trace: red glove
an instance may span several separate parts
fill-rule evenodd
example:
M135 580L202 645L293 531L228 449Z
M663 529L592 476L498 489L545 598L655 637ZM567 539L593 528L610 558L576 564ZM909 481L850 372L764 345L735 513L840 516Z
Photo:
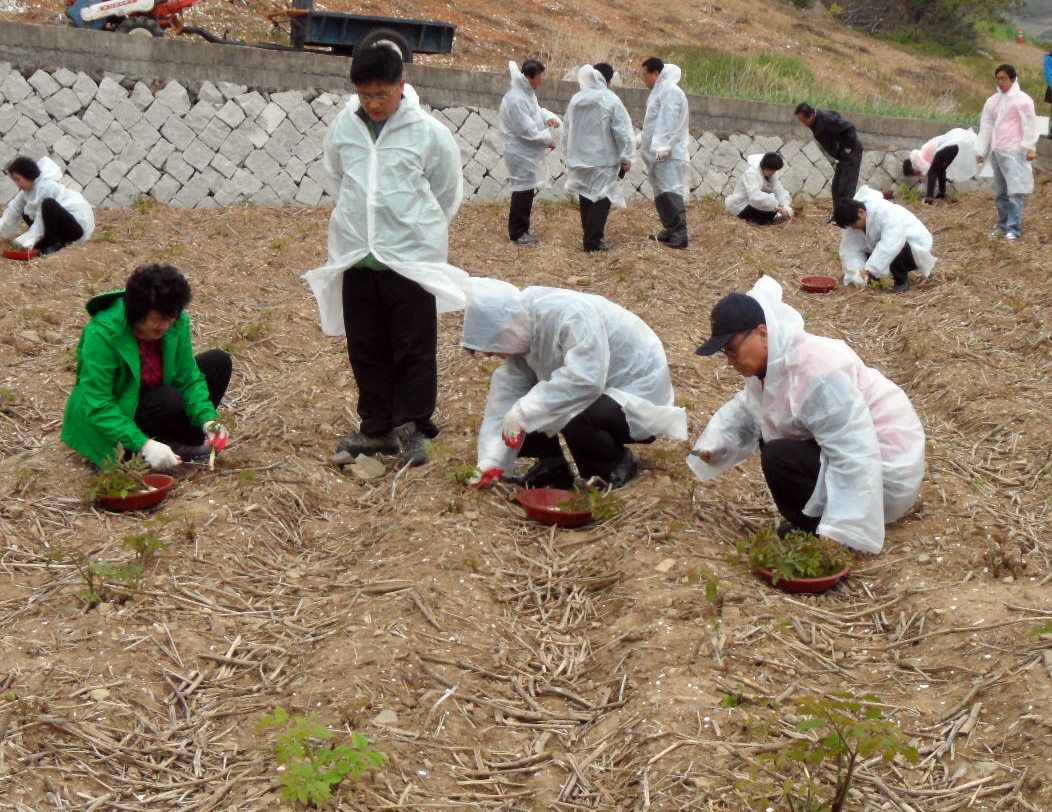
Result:
M469 484L473 487L480 490L489 488L496 482L500 481L503 474L503 470L499 468L491 468L480 474L478 480L470 483Z

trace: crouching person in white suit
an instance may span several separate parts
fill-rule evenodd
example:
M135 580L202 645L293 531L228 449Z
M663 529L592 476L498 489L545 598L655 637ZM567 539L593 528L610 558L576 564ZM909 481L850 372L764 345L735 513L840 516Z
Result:
M493 373L478 444L478 487L486 487L511 471L517 455L539 460L523 477L505 477L506 481L533 487L570 487L575 477L558 441L560 433L566 441L582 478L598 477L617 488L632 480L638 472L637 456L625 445L651 442L658 436L687 439L685 410L675 407L670 372L661 341L638 316L599 296L549 287L529 287L520 292L515 286L498 280L473 278L467 281L462 347L498 356L505 362Z
M760 450L763 473L784 522L777 530L782 536L795 529L809 531L865 552L880 553L884 545L885 525L905 515L916 502L925 467L925 434L915 411L902 389L865 363L842 341L807 334L800 313L781 301L781 286L765 275L748 294L732 293L720 300L712 310L712 337L696 351L705 357L723 351L729 364L746 378L744 389L714 414L687 460L689 468L705 483Z
M750 154L747 158L748 167L737 182L734 191L726 198L725 205L727 213L759 225L778 224L791 219L793 213L790 196L776 176L777 172L783 168L784 162L778 153Z
M839 251L845 283L861 287L865 286L867 276L880 279L890 275L894 281L891 292L900 293L910 290L909 271L919 270L926 279L930 274L937 260L931 253L933 241L932 235L920 220L908 209L884 199L880 192L864 186L859 188L854 200L837 200L834 209L834 221L843 231Z

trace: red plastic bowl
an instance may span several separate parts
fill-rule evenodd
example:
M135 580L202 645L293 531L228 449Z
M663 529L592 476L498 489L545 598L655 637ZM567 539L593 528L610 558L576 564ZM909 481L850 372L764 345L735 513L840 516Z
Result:
M154 506L164 500L175 483L175 478L162 474L145 474L142 479L146 484L152 486L155 490L132 494L124 498L116 497L98 496L99 500L103 506L110 510L121 511L136 510Z
M26 261L35 258L39 256L39 252L35 250L23 250L5 249L3 252L3 256L8 259L22 261Z
M837 281L835 278L826 276L808 276L801 279L800 283L802 288L806 291L814 293L828 293L837 287Z
M574 511L559 509L556 505L567 502L574 496L571 492L559 489L544 488L522 490L515 496L529 517L543 523L566 527L573 527L583 525L592 519L592 510Z
M775 584L773 573L765 569L757 569L756 572L766 581L777 588L790 593L821 593L827 591L851 571L850 564L837 574L819 578L779 579Z

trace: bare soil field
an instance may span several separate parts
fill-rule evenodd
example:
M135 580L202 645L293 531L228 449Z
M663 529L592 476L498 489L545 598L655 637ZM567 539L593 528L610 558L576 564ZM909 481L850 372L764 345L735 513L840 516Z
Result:
M538 204L533 249L507 243L502 205L465 206L454 222L451 260L472 273L602 294L642 315L662 337L693 438L742 381L719 362L694 356L717 297L771 273L815 333L842 338L909 393L929 434L928 476L915 511L889 528L884 555L857 558L853 575L825 596L793 596L774 590L726 559L735 540L777 519L755 458L702 487L684 466L688 445L664 441L639 448L644 473L621 493L626 509L607 523L558 532L525 519L506 488L477 493L449 477L457 465L474 462L474 439L494 362L459 350L459 315L441 318L439 436L429 465L362 482L326 464L337 440L356 428L355 391L342 340L320 334L313 299L298 275L323 261L327 211L247 206L201 211L147 207L102 211L94 240L31 263L1 262L0 329L0 810L282 810L271 735L255 725L275 705L317 716L341 737L362 730L391 763L356 782L345 781L325 808L349 810L743 810L755 759L796 738L793 699L839 691L869 692L921 754L918 764L865 759L845 809L933 812L1052 809L1052 636L1032 632L1052 618L1052 391L1051 187L1046 183L1029 199L1022 243L988 241L994 203L981 193L918 212L935 233L936 272L904 296L841 288L825 296L802 293L795 282L808 273L837 271L838 230L826 224L829 203L807 204L789 226L760 229L723 215L721 202L691 203L692 249L672 252L644 239L658 221L646 202L612 214L608 236L618 247L598 256L581 253L577 211L568 204ZM90 505L91 469L58 439L86 299L121 285L135 265L171 261L192 280L196 349L223 346L235 352L235 374L225 406L237 417L232 443L215 468L186 467L158 513L111 514ZM168 545L137 589L111 582L107 601L87 610L74 560L127 562L124 539L151 527ZM758 727L754 715L767 710L781 721Z

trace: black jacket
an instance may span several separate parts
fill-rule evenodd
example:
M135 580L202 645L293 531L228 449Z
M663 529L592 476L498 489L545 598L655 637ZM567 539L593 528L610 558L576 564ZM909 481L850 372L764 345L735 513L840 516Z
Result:
M836 111L828 109L817 109L814 121L810 125L815 139L827 154L835 160L841 160L847 157L842 151L846 148L852 149L852 155L860 154L864 148L858 136L854 124L841 117Z

